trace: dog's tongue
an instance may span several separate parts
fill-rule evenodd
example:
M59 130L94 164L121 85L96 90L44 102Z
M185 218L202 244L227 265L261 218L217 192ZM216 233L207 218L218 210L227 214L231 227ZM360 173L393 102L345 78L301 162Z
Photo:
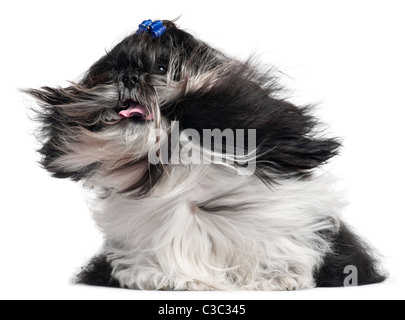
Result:
M135 117L142 118L146 117L146 120L152 120L154 116L150 115L146 116L147 109L143 106L138 103L134 102L131 102L129 106L126 110L122 110L119 114L120 117L125 118L130 118Z

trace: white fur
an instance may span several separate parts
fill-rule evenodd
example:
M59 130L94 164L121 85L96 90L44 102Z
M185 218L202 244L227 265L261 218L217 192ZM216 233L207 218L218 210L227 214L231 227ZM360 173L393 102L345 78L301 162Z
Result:
M270 187L262 183L256 176L246 177L236 175L225 167L212 165L193 166L174 166L150 197L138 201L113 192L105 198L105 188L92 188L97 193L90 203L95 220L106 236L106 253L114 268L113 274L123 286L135 289L165 290L290 290L314 287L313 272L321 263L324 256L331 248L318 232L337 229L341 204L329 178L317 176L307 180L282 180ZM96 179L87 183L93 187L98 184ZM205 212L201 207L210 209Z
M209 165L187 164L158 166L151 168L147 158L150 151L159 150L159 160L163 163L162 149L155 148L158 140L151 132L161 130L168 136L172 129L160 108L171 102L174 106L185 97L209 93L216 84L232 82L233 74L248 83L253 82L263 89L259 96L267 92L273 97L279 89L271 77L235 60L230 59L202 43L193 52L186 64L179 56L185 53L177 47L169 63L170 67L167 76L150 75L147 81L141 81L138 89L128 89L121 80L116 84L99 84L91 88L79 84L67 89L31 91L44 109L39 119L45 123L40 132L45 146L42 150L44 166L51 172L61 177L70 176L76 179L86 179L85 184L92 196L89 202L95 220L105 235L106 241L104 252L113 267L113 275L123 287L157 290L291 290L315 287L314 273L331 250L327 235L339 229L339 214L342 205L330 177L308 174L307 178L297 179L282 173L258 172L269 184L264 183L257 175L243 175L242 166L233 166L234 160L251 162L260 158L255 149L249 147L248 154L229 156L221 155L223 162ZM117 112L129 98L147 107L154 118L154 122L136 123L118 117ZM210 147L201 154L203 160L217 158ZM188 135L182 132L181 143L189 144ZM246 151L244 140L239 150ZM102 127L89 129L102 122ZM177 80L179 70L181 81ZM149 168L153 174L147 175Z
M148 161L140 161L157 142L150 133L155 128L154 123L134 124L125 119L96 133L81 128L79 133L72 130L71 139L61 140L59 148L65 152L51 163L60 170L75 171L95 163L99 165L85 184L93 194L90 204L95 220L105 235L106 243L104 251L114 268L113 275L123 286L135 289L198 290L291 290L315 287L314 272L322 263L324 257L331 249L326 237L320 234L338 230L339 225L339 215L342 205L330 179L324 176L314 175L300 180L268 174L274 181L269 187L255 175L238 175L237 167L226 163L206 165L167 165L162 179L145 198L135 199L136 191L132 194L121 194L143 176L148 169ZM166 120L161 119L158 127L167 132L171 130ZM79 105L60 107L72 113ZM84 108L80 108L81 113L89 112ZM203 154L211 158L212 154Z
M331 177L314 175L306 179L282 178L275 176L271 186L265 184L255 175L247 176L239 175L233 166L226 164L167 166L163 178L146 198L138 199L119 193L141 177L148 169L144 162L136 163L156 142L148 133L153 128L152 124L137 126L124 121L99 133L84 132L83 140L66 144L65 149L71 150L68 154L55 160L54 164L65 169L76 169L98 161L101 165L96 174L84 183L93 194L89 202L95 220L105 235L106 241L104 251L114 268L113 275L123 286L135 289L160 290L291 290L315 287L313 272L322 264L323 258L331 249L330 245L320 233L337 230L342 204ZM119 166L131 161L135 164L124 169Z

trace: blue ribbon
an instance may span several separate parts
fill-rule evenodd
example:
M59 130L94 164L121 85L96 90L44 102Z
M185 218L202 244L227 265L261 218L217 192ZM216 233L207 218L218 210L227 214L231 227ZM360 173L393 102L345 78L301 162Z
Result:
M136 34L140 34L145 32L149 32L155 40L156 39L160 37L164 34L167 29L166 26L164 26L162 21L160 20L153 22L151 21L153 20L144 20L139 26L139 28Z

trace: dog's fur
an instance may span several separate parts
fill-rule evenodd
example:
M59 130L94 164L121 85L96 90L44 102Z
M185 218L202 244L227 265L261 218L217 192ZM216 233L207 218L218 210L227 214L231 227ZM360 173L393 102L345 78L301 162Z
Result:
M338 153L340 141L321 137L310 107L297 107L280 97L280 88L272 72L258 68L251 62L242 63L216 50L180 29L172 21L163 21L168 30L156 40L147 32L130 35L93 65L81 81L66 88L46 88L26 91L39 102L38 116L41 123L42 165L56 177L81 181L92 192L91 207L95 220L105 235L106 242L102 254L93 259L77 278L78 282L94 285L156 290L290 290L324 286L343 286L346 275L343 270L350 264L358 268L359 284L379 283L385 279L371 250L342 221L340 215L342 204L331 177L314 171ZM173 120L179 121L181 131L191 128L202 134L204 129L256 129L256 169L253 176L238 175L239 164L216 163L212 165L149 163L148 153L157 143L149 134L158 127L170 135ZM147 108L154 119L121 119L117 114L128 106L128 101L134 101ZM207 155L214 151L205 149Z

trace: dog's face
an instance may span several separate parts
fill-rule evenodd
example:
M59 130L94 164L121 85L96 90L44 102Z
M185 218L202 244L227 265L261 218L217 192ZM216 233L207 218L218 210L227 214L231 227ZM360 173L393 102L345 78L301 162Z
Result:
M230 58L176 27L173 22L163 21L166 31L158 37L153 37L147 32L133 34L125 39L92 66L80 82L66 88L45 88L26 91L36 98L41 108L38 112L41 123L42 165L56 177L77 180L97 178L104 186L132 196L146 196L165 174L170 174L170 168L163 164L153 165L148 162L148 152L156 143L156 137L151 137L152 130L159 128L171 134L171 121L179 121L181 131L190 128L202 134L204 130L222 130L252 129L256 130L258 167L256 173L266 180L269 172L287 175L306 175L312 169L322 164L335 154L339 144L336 140L315 138L313 132L316 122L308 113L308 108L299 108L277 97L278 87L272 74L258 69L247 63Z
M216 68L226 59L222 54L180 29L171 21L164 21L166 31L158 38L154 38L147 32L134 34L124 39L90 68L80 82L66 88L55 88L45 87L40 90L27 90L27 93L36 98L42 108L38 111L38 119L42 124L39 137L43 146L40 151L43 157L41 164L57 178L70 178L76 181L100 175L114 181L110 187L116 188L121 192L128 192L136 190L138 194L143 194L151 189L161 178L161 173L165 171L161 164L157 166L148 163L148 152L156 143L156 139L150 136L153 129L159 128L169 133L171 120L178 120L181 112L176 107L186 94L191 92L198 81L198 76Z
M91 67L81 84L86 88L91 89L104 86L111 86L117 94L117 102L113 109L121 118L129 118L129 122L135 122L139 124L155 120L160 121L160 110L182 92L179 88L187 68L196 68L198 59L194 55L198 52L197 48L203 45L189 34L179 29L171 21L165 21L166 30L159 38L155 39L147 32L134 34L126 38ZM212 59L215 52L205 45L204 55L210 54Z

